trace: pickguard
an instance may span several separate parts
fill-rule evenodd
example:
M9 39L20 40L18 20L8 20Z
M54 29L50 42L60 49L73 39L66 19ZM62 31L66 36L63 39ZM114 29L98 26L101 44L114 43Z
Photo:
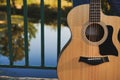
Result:
M107 26L108 32L108 36L105 42L104 42L100 45L99 46L99 50L101 55L111 55L118 56L118 52L112 41L112 38L113 30L112 26ZM120 33L120 32L119 31L119 33ZM120 37L120 34L119 35Z
M120 41L120 31L119 29L118 38L119 43Z

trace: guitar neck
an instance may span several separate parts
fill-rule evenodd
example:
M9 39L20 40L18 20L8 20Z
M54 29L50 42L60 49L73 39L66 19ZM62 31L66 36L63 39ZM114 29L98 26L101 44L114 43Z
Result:
M100 22L100 14L101 4L101 0L90 0L90 4L89 15L89 22Z

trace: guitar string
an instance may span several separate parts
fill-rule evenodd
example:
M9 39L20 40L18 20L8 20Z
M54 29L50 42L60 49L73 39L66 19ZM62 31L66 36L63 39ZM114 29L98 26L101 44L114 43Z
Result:
M95 20L95 14L96 16L95 12L96 14L95 9L95 0L93 0L93 4L92 2L93 6L92 4L93 12L92 17L93 21L92 19L93 23L92 22L93 26L90 28L93 28L92 34L93 42L95 37L93 36L95 35L94 32ZM92 58L94 58L93 55L94 57L93 47L92 45L91 50L92 54ZM92 70L91 70L93 75L90 77L92 77L93 80L93 78L94 72L93 74L93 67L91 67L92 69ZM94 64L94 60L92 60L93 62L92 63Z
M100 11L98 10L99 6L99 3L98 5L97 1L93 1L95 0L91 1L91 7L90 5L91 9L90 7L91 11L95 11L93 12L91 12L90 17L90 23L91 21L92 25L90 25L90 33L92 36L93 33L92 33L94 29L95 30L99 30L97 29L98 25L96 24L99 20L99 13L96 11ZM94 50L93 46L91 49L90 47L90 51L92 52L92 58L93 56ZM94 37L95 34L91 37L88 38L95 40L96 42L96 37ZM95 31L94 33L97 32L99 31ZM92 15L92 13L93 13L93 14ZM91 26L92 26L92 27L91 28ZM93 27L93 30L92 29ZM91 61L92 61L92 60L91 59ZM93 61L93 63L94 63L94 62Z
M97 5L96 8L97 6L96 10L97 8L96 18L96 22L100 21L98 19L99 7L99 1L101 0L95 0L97 1ZM99 36L98 30L99 28L98 29L99 25L96 26L97 29L96 34L97 32L96 36L97 34L96 40ZM96 69L95 71L97 72Z
M94 43L96 41L97 35L96 37L97 33L97 20L96 22L97 18L97 1L95 0L93 0L93 7L92 5L93 9L92 8L93 12L92 17L93 21L92 19L93 23L93 27L91 28L93 28L92 32L92 36ZM94 64L95 63L94 60L94 46L92 46L92 51L91 49L93 61L92 63ZM95 75L95 73L92 74L92 78L93 80L96 76ZM93 70L93 66L92 68L92 72L94 72ZM94 69L95 69L95 68L94 67ZM94 76L93 77L93 75L94 75Z
M97 2L98 0L95 0L95 5L94 5L95 6L95 41L97 41L97 27L98 25L97 25L98 23L97 23L97 13L99 13L97 12L97 7L98 7ZM94 74L96 79L96 69ZM94 49L93 50L94 51ZM97 24L96 24L97 23Z
M92 27L91 23L90 23L90 40L91 40L91 27ZM91 52L90 50L91 50L89 46L89 54ZM91 8L92 8L92 0L91 0ZM91 22L92 22L92 17L91 17ZM93 14L90 14L90 16ZM90 70L92 70L92 68ZM90 78L92 78L92 76ZM92 12L89 12L92 13ZM90 55L89 56L91 57ZM91 11L91 10L90 11Z
M90 31L90 37L92 35L92 25L90 25L90 29L91 31ZM94 5L92 0L91 10L92 9L92 7ZM92 51L90 46L90 52L93 55ZM91 70L92 73L92 66L90 70ZM91 17L93 14L91 14ZM92 20L93 18L91 18ZM92 40L92 37L91 37ZM92 59L91 62L92 62ZM92 78L92 75L91 78ZM92 12L91 13L92 13ZM93 23L92 23L93 24ZM91 57L91 56L90 57ZM93 74L93 73L92 74Z
M92 12L93 10L89 10L91 11L90 13L92 14L90 14L91 18L90 29L90 37L92 34L91 35L91 30L92 24L91 26L93 19L92 21L93 17L92 19L93 14L92 13L95 13L93 12ZM93 5L93 1L91 0L91 9L92 9L92 6L94 9ZM92 55L93 53L92 54L91 49L90 47L90 50L89 54L91 52L91 53ZM92 68L90 69L91 71L92 72ZM91 62L93 61L91 60L90 60ZM90 40L91 40L91 39L90 38ZM90 55L90 57L91 57L91 56ZM92 74L93 73L91 73L91 74ZM92 76L91 77L92 79Z
M96 0L96 7L95 11L96 9L95 22L97 22L97 24L95 28L96 28L96 33L97 37L96 35L96 41L99 41L100 39L100 35L99 31L101 30L99 30L101 26L99 24L100 18L99 20L100 10L100 0Z
M98 31L98 25L99 27L98 20L98 11L99 3L98 5L99 1L98 3L99 0L94 0L96 1L95 4L95 11L96 9L95 13L96 11L95 17L95 21L97 24L95 26L96 34L95 41L97 41L98 35L99 34ZM96 77L96 72L97 72L95 68L95 79Z
M92 29L93 27L92 36L94 42L94 31L95 21L94 23L95 19L94 21L95 11L95 0L93 0L93 4L92 2L93 5L92 6L93 10L92 8L93 12L92 17L93 21L92 19L93 23L91 24L93 24ZM92 59L94 55L93 49L93 45L91 48L92 55ZM91 76L93 80L93 74L94 76L93 70L93 66L92 69L92 76ZM93 62L91 63L94 63L94 60L92 60Z
M94 10L93 14L92 18L93 16L93 41L94 41L96 36L95 35L94 29L96 25L95 26L96 23L95 22L96 10L95 6L96 2L96 0L93 0L93 12ZM92 45L92 54L93 52L92 58L95 58L93 57L94 55L94 54L93 50L94 52L93 47ZM92 78L93 80L93 75L95 76L95 74L93 73L93 66L92 69L92 73L94 74L92 74ZM93 60L93 65L94 63L94 59Z
M94 39L92 40L96 41L96 31L97 33L96 29L97 31L96 26L97 26L96 23L96 15L97 11L96 6L96 0L94 0L94 17L93 15L94 19L93 17L94 27L94 33L93 37ZM95 50L93 49L92 49L93 51Z
M97 20L98 8L98 0L95 0L95 6L94 4L95 8L95 41L97 41L97 37L98 33L97 35L98 32L98 28L97 30L98 24ZM95 74L94 72L95 78L96 80L96 68L95 70ZM93 50L94 52L94 49ZM95 57L96 57L96 56L95 55ZM95 63L95 62L94 61L94 63Z
M95 36L94 37L95 33L94 31L95 23L94 16L96 15L95 12L95 0L93 0L93 7L92 5L93 9L93 12L92 17L93 21L92 25L93 23L92 29L93 27L92 33L93 34L91 34L93 39L92 39L94 42ZM92 49L91 48L92 55L92 59L95 58L94 57L93 46L91 47ZM93 80L93 74L94 76L93 70L93 66L92 69L92 76L91 76ZM93 64L94 62L94 60L92 60L92 62Z
M101 4L100 6L100 0L96 0L96 7L95 11L96 9L95 21L96 21L98 25L96 25L95 29L96 27L96 33L97 37L96 35L96 41L99 41L100 39L100 34L99 30L100 32L99 27L102 27L99 25L100 19L99 15L100 17L100 8ZM98 70L98 68L97 70L95 66L95 74L96 72L99 73Z
M88 34L89 36L89 41L90 39L90 35L89 34L91 32L91 3L90 6L90 27L89 25L90 29L90 32L88 30L89 33ZM90 55L90 50L88 46L89 52L89 57ZM89 72L88 75L89 77ZM92 4L92 1L91 2ZM90 44L90 43L89 42L89 44ZM90 70L91 70L91 69L90 68Z
M89 23L90 23L88 27L92 27L91 26L91 4L92 0L90 0L89 10L90 8L89 13ZM88 32L87 33L89 41L90 39L89 30L91 29L88 28ZM88 46L88 51L90 54L89 48ZM86 75L89 77L89 74ZM90 44L89 42L88 44ZM88 56L88 58L89 58L89 57ZM90 68L90 70L91 70L91 69Z
M92 16L91 12L92 13L90 9L90 33L91 35L91 23L92 21L91 14ZM92 6L92 0L91 1L90 8L91 10ZM89 50L89 54L90 54L90 48ZM92 38L88 39L91 40L91 39ZM89 37L90 37L90 36L89 35ZM91 55L89 55L89 56L90 56ZM90 68L90 70L91 70L91 69ZM91 78L91 77L90 76L90 78Z

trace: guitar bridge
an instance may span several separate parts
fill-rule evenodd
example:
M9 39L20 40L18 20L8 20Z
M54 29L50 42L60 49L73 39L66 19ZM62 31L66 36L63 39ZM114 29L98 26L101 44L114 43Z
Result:
M109 62L109 61L108 57L80 57L79 62L82 62L86 63L90 65L97 65L101 64L105 62Z

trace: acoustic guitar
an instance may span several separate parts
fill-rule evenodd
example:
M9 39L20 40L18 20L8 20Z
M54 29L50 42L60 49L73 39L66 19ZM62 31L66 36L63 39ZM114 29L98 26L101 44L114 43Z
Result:
M72 33L70 41L65 45L67 46L62 52L59 59L57 69L58 79L61 80L120 80L120 43L118 38L120 26L120 18L116 16L109 16L104 14L101 9L101 0L90 0L90 4L86 4L75 7L70 11L67 18L68 24L70 26L71 32Z

